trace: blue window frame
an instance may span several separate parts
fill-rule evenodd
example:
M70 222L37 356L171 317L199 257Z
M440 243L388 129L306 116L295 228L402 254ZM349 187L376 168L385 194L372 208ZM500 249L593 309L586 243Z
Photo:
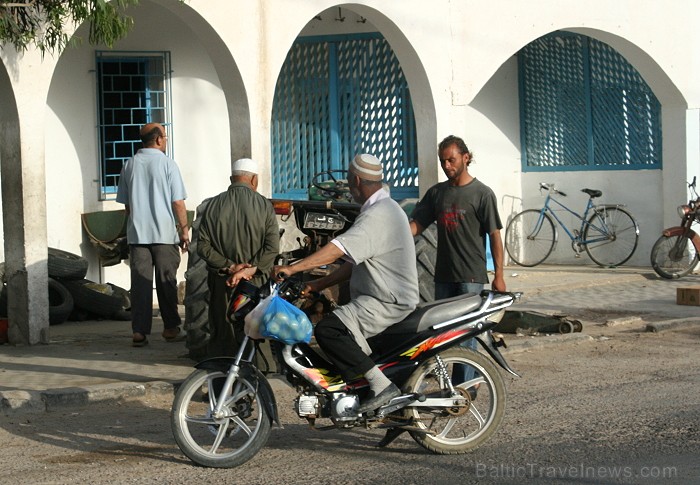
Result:
M289 51L276 86L272 116L271 143L272 148L273 196L302 199L308 196L307 191L314 174L327 170L344 170L352 157L358 153L372 153L384 162L385 180L390 187L393 199L418 197L418 171L415 122L409 89L399 63L387 41L378 33L336 36L316 36L299 38Z
M99 173L100 187L100 200L115 199L122 165L142 146L139 135L140 127L147 123L156 122L163 124L168 132L168 153L172 154L173 133L171 128L170 52L140 52L96 51L98 126L98 136L100 155Z
M521 50L518 55L522 165L523 171L659 169L662 161L661 105L649 87L636 70L616 51L606 44L586 36L565 32L556 32L537 39Z

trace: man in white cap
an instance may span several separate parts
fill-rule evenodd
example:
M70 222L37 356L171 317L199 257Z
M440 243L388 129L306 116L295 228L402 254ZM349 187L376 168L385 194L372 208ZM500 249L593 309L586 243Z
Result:
M209 310L210 338L206 348L208 357L234 355L243 336L242 324L236 329L226 318L229 289L226 284L227 275L236 273L237 279L247 279L258 287L265 282L279 251L279 230L273 207L269 200L257 192L258 182L258 164L247 157L232 162L230 184L228 190L211 199L208 203L198 230L197 253L208 264Z
M349 279L351 300L322 319L315 328L315 337L321 348L347 381L364 374L370 386L369 395L362 400L358 412L362 413L377 409L401 394L399 388L389 380L369 357L371 350L366 339L380 333L393 324L402 320L414 310L419 301L414 242L405 212L382 187L382 164L375 156L361 153L351 161L348 172L348 184L354 200L362 205L360 213L350 229L311 255L293 265L273 267L273 275L283 274L290 275L331 263L341 258L345 261L333 274L308 282L306 291L318 291Z

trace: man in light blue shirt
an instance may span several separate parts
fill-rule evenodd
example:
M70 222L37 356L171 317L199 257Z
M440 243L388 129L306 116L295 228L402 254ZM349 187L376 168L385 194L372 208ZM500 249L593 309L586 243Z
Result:
M181 260L180 251L186 252L190 243L185 202L186 192L179 170L174 161L165 155L167 137L164 127L157 123L148 123L141 129L140 134L144 146L122 167L116 201L125 204L128 216L127 233L131 274L131 304L133 339L132 344L137 347L145 346L148 342L147 336L151 333L153 305L153 277L155 268L155 284L159 307L164 325L163 338L170 342L185 340L186 333L180 329L181 321L177 306L177 283L176 274Z

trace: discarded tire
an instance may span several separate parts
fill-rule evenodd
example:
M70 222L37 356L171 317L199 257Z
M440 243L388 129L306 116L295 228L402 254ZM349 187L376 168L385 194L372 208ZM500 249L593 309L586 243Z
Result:
M73 310L74 306L74 301L72 296L65 286L53 279L49 277L48 282L49 312L49 321L50 325L57 325L65 322Z
M186 346L189 351L189 357L195 360L205 357L207 344L210 336L208 325L209 292L207 281L208 270L205 262L197 253L197 243L199 226L204 212L210 199L206 199L196 208L196 216L192 224L192 232L188 255L188 268L185 274L186 281L184 302L185 308L185 321L184 328L187 332Z
M0 283L0 317L8 317L8 301L7 288L5 283Z
M72 296L68 290L59 282L49 277L48 282L49 314L49 325L57 325L63 323L68 319L74 308L74 301ZM7 317L8 313L8 298L6 285L2 284L0 291L0 316Z
M112 295L121 299L123 310L130 310L131 306L131 299L129 291L112 283L106 283L112 290Z
M434 300L434 286L435 265L437 249L437 229L435 224L432 224L419 235L414 238L415 242L417 268L420 298L420 302L429 302Z
M112 285L96 283L85 279L78 280L62 280L61 282L67 289L73 297L75 308L103 318L114 319L124 319L124 301L121 295L114 291Z
M121 309L114 314L110 317L114 320L127 321L131 321L131 299L129 291L116 285L112 283L106 283L112 290L112 296L118 297L121 301Z
M69 280L79 280L85 278L88 268L88 261L82 256L54 248L48 248L48 258L47 262L48 270L48 277Z

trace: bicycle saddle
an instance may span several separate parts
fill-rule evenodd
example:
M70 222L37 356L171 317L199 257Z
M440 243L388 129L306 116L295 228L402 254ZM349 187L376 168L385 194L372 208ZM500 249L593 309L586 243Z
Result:
M581 191L589 195L591 199L596 198L602 196L602 191L593 189L589 189L585 188L587 189L582 189Z

